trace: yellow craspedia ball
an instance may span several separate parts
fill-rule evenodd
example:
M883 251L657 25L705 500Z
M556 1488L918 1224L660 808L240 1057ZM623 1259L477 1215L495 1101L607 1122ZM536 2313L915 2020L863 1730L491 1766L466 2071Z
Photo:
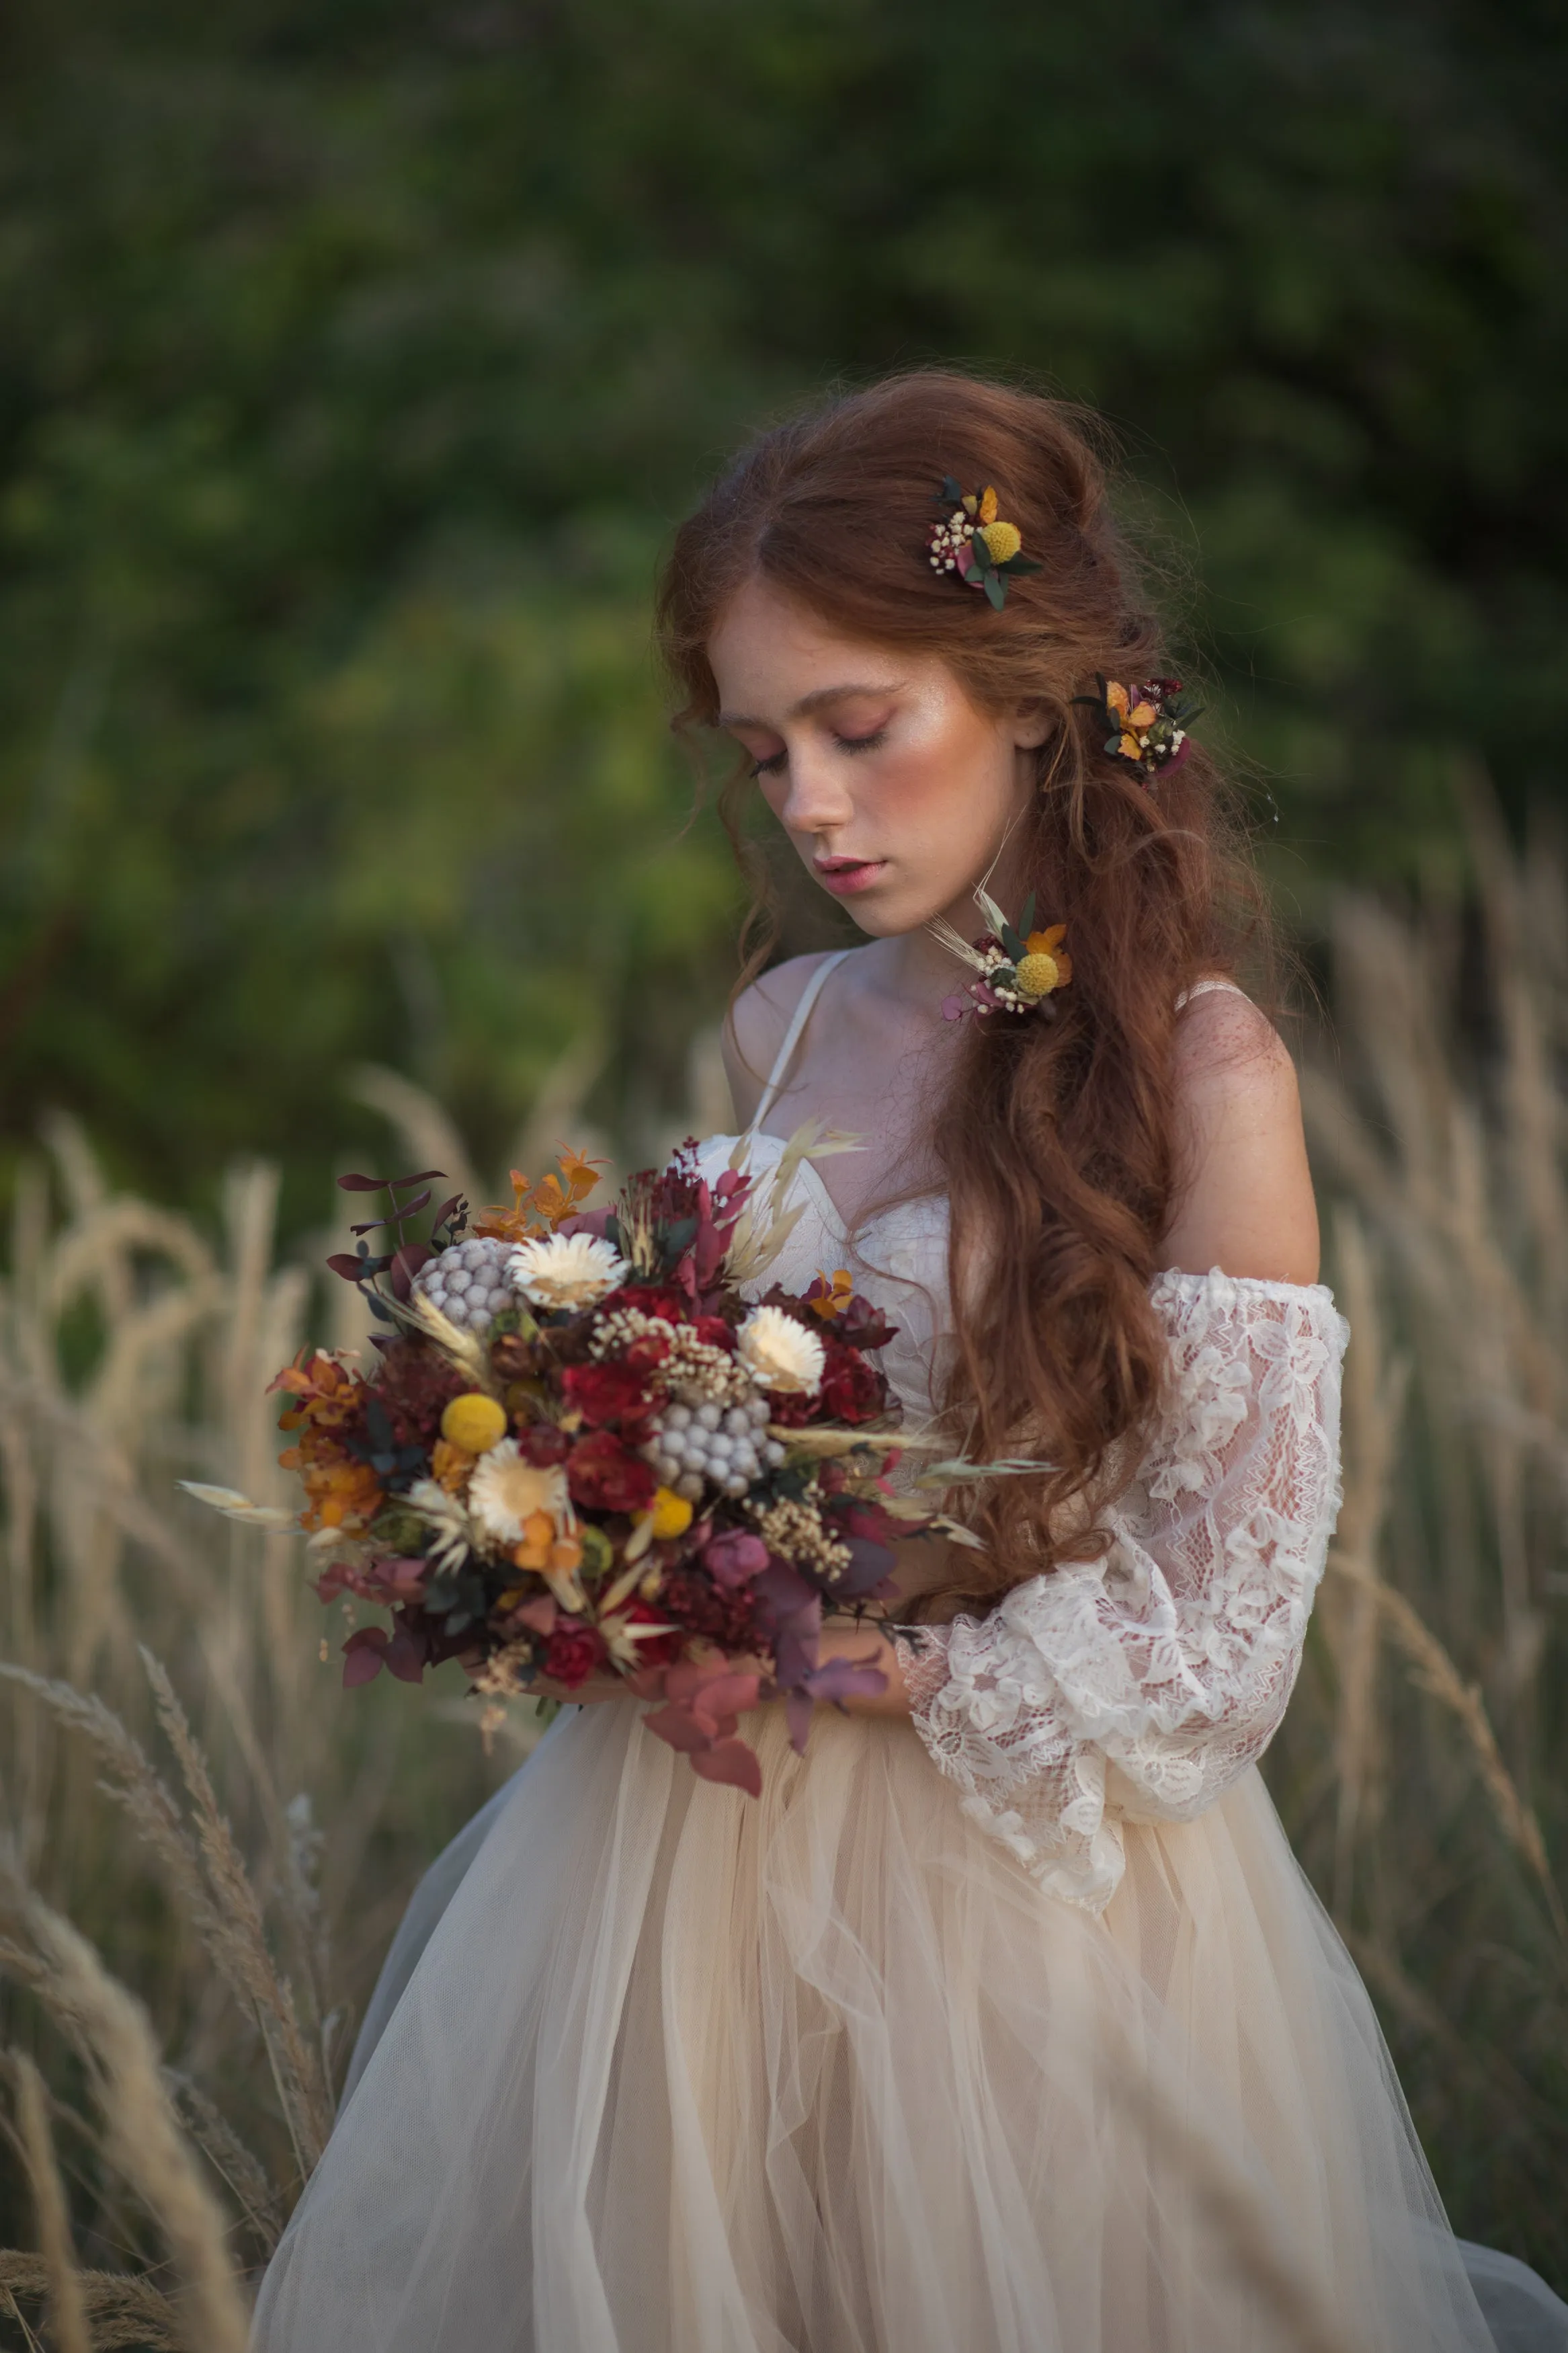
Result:
M483 1393L470 1392L453 1398L445 1408L440 1424L442 1436L451 1444L474 1456L487 1452L505 1435L508 1425L506 1411L498 1400Z
M1059 984L1060 972L1057 958L1047 951L1036 951L1026 955L1016 966L1017 992L1029 999L1037 999L1048 994Z
M693 1516L692 1503L662 1485L656 1490L651 1509L654 1538L663 1540L673 1539L684 1534L690 1525Z
M994 522L987 524L978 534L984 541L993 562L998 565L1005 563L1019 553L1022 543L1021 533L1016 525L1004 522Z

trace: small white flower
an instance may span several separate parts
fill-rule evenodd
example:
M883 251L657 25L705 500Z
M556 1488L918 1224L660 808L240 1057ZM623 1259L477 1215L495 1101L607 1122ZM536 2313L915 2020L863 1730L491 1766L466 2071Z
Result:
M468 1508L474 1521L492 1540L513 1546L524 1540L526 1521L536 1512L544 1512L559 1527L570 1523L571 1508L564 1469L559 1464L539 1468L522 1458L516 1440L501 1440L477 1461L468 1487Z
M591 1306L617 1286L626 1273L626 1262L609 1242L587 1234L552 1235L515 1245L510 1268L513 1285L532 1303L548 1310L580 1310Z
M759 1387L778 1391L814 1394L820 1387L826 1366L826 1352L821 1339L776 1306L755 1307L742 1326L738 1337L738 1352Z
M431 1479L414 1482L406 1494L407 1504L434 1529L436 1536L428 1556L438 1569L449 1571L459 1567L472 1547L473 1530L463 1504Z

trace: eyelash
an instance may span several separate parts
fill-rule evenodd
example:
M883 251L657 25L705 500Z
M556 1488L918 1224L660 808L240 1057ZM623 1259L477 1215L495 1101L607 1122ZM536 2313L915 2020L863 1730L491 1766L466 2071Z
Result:
M887 731L884 727L860 738L847 738L837 734L835 739L839 749L851 755L871 751L880 746L885 740ZM760 760L753 764L750 774L754 780L777 774L785 764L788 754L782 752L765 760Z

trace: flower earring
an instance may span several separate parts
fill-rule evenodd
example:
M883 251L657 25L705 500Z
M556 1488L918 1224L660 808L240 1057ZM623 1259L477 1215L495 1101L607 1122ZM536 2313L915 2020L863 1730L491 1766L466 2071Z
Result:
M1026 902L1017 928L1014 928L982 882L973 895L989 928L973 942L967 942L944 917L933 918L925 927L941 944L971 968L973 977L942 1002L943 1018L959 1021L972 1012L982 1018L998 1011L1054 1018L1058 1008L1048 1000L1072 978L1072 962L1065 947L1066 923L1032 930L1037 902L1033 892Z

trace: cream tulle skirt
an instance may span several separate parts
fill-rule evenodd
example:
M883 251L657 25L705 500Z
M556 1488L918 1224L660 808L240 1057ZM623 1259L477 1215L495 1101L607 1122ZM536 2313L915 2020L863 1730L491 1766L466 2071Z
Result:
M256 2341L269 2353L1258 2353L1309 2345L1319 2353L1439 2353L1493 2346L1417 2147L1363 1988L1299 1870L1257 1773L1194 1824L1130 1828L1126 1882L1099 1921L1043 1894L1003 1848L970 1822L907 1724L820 1715L804 1761L791 1754L777 1710L752 1718L765 1773L761 1801L700 1781L621 1704L568 1714L426 1879L387 1965L337 2130L262 2287ZM1509 2343L1553 2347L1556 2301L1541 2289L1540 2329Z

